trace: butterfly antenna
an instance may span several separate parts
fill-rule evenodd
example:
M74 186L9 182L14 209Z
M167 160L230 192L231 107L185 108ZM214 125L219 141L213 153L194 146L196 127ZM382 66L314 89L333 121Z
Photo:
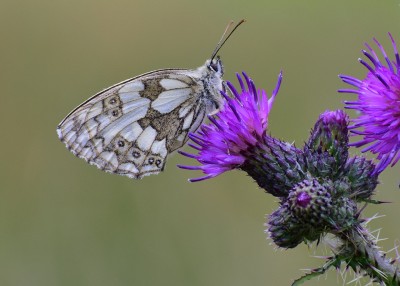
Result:
M234 22L232 21L228 24L223 34L211 56L211 61L213 60L221 48L230 37L233 33L241 24L245 22L245 20L243 19L237 23L229 33L226 37L226 35L229 29L230 29Z

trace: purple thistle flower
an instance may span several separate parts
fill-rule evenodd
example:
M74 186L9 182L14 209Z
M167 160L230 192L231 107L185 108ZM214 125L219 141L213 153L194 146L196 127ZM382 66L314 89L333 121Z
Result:
M357 90L347 89L342 89L338 92L357 94L359 99L355 101L345 101L346 108L350 109L354 109L360 112L359 117L353 120L354 124L348 127L354 135L361 135L363 139L348 145L358 147L365 146L362 152L370 151L374 154L378 154L377 157L380 161L376 167L374 172L379 174L390 164L395 165L400 158L400 60L396 44L391 34L389 33L395 56L395 61L391 62L382 46L374 37L374 41L383 55L386 63L381 63L375 51L366 43L368 51L364 50L361 52L368 58L372 65L361 59L358 61L368 69L366 77L362 80L344 75L339 76L344 82L357 88Z
M202 170L206 176L189 180L193 182L208 179L219 175L226 171L240 167L246 160L244 152L261 141L266 132L268 125L268 116L280 86L282 79L282 72L279 75L277 84L269 100L264 90L257 90L252 80L243 72L244 81L238 73L237 76L241 89L239 93L231 82L227 82L228 90L233 97L229 97L226 91L221 91L222 96L226 99L226 103L220 112L214 116L207 116L212 123L208 125L203 124L197 133L188 135L195 144L188 144L193 148L200 152L196 155L178 151L183 155L195 159L203 165L197 166L186 166L178 165L180 168L192 170Z

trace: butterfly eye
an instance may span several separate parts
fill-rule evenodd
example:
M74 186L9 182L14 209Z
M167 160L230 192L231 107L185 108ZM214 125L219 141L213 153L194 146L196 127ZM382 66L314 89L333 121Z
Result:
M219 56L216 57L216 58L210 61L209 62L207 66L209 70L210 70L217 73L221 74L222 77L223 73L223 66L221 60Z
M216 72L218 71L218 66L217 62L211 62L209 66L210 69Z

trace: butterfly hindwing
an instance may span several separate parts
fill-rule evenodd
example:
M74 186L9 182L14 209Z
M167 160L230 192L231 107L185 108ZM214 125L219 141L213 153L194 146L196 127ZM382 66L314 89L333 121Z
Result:
M167 69L148 73L113 86L97 94L79 106L64 119L57 128L58 136L74 154L105 171L128 176L132 178L140 178L146 175L158 173L163 170L168 154L183 146L188 138L188 133L196 130L205 117L208 104L204 97L206 88L201 85L203 77L198 71Z

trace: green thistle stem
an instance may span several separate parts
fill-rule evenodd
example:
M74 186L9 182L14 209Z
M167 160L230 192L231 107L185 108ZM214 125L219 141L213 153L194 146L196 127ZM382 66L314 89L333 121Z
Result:
M374 236L368 232L368 230L362 227L359 223L355 223L354 227L340 232L332 232L336 237L340 239L342 243L339 247L331 246L336 255L328 257L323 266L313 269L308 273L294 281L291 286L297 286L301 285L305 282L323 274L332 267L339 269L342 264L346 264L346 270L350 268L356 273L370 277L372 281L382 285L393 286L400 286L400 271L396 259L390 259L386 258L386 254L378 250Z
M377 282L384 283L384 285L400 285L400 272L397 265L393 264L397 261L386 258L385 253L379 251L373 236L368 231L368 230L359 225L358 226L336 234L341 239L343 243L336 257L337 258L344 262L356 272L362 270L366 276L367 275Z

